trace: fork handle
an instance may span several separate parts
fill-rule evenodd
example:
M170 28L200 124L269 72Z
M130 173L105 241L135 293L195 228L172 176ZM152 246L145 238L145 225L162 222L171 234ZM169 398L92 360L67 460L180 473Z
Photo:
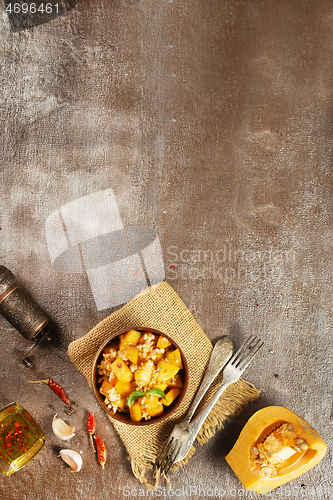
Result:
M177 454L175 462L178 462L182 460L187 456L194 441L206 418L217 401L222 393L232 382L230 379L222 382L215 394L209 403L204 409L189 425L188 430L188 434L187 438L184 442L178 454Z
M221 395L225 390L232 382L228 380L222 382L218 389L211 400L208 404L198 416L192 421L190 425L190 429L191 437L193 434L195 438L206 418L210 412L213 407L216 403Z
M228 361L233 353L233 344L232 340L228 337L224 337L215 344L212 352L204 377L193 401L183 421L191 422L190 421L198 406L204 396L209 388L211 384L222 369Z

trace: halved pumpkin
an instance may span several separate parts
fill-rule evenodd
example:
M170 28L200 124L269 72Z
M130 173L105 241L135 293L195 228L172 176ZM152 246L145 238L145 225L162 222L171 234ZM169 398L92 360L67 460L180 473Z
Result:
M233 448L225 458L245 488L262 494L266 493L298 477L319 463L326 453L327 449L326 444L318 433L309 423L286 408L275 406L270 406L262 409L255 413L247 422Z

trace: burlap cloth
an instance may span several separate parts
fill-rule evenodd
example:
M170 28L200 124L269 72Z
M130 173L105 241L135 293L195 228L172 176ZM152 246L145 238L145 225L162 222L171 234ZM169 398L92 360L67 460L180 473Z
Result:
M93 361L96 353L103 341L113 333L132 327L149 327L162 331L175 340L183 351L187 361L189 370L189 383L186 395L181 405L170 418L165 421L147 426L136 426L124 424L110 418L129 454L133 472L138 479L149 487L153 486L147 481L146 474L148 469L152 469L155 459L172 430L173 426L185 415L199 385L212 350L212 344L198 324L191 313L171 286L164 281L134 299L102 321L83 337L74 341L69 345L68 354L74 364L83 374L91 387L91 373ZM246 405L257 398L261 393L251 384L241 379L236 383L231 385L222 395L206 420L198 436L198 440L200 444L207 442L224 424L242 411ZM212 388L198 410L207 403L217 388ZM184 461L174 466L175 469L183 465L194 452L196 448L192 447L191 452Z

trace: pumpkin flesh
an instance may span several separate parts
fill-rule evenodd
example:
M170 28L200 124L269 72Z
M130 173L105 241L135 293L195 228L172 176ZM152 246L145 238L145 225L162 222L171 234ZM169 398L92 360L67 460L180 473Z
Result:
M262 494L270 491L294 479L314 467L324 456L327 450L326 444L321 437L309 423L289 410L283 407L271 406L260 410L251 417L245 426L230 453L225 457L227 462L233 470L245 488Z

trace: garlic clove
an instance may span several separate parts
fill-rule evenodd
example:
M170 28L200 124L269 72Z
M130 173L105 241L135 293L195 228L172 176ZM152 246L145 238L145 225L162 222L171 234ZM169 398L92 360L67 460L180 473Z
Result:
M68 425L61 419L54 416L52 423L52 428L55 435L60 439L64 441L66 441L73 437L75 435L74 433L75 427L72 427Z
M82 459L81 455L77 452L69 449L64 449L59 452L61 457L70 467L73 472L79 472L82 466Z

